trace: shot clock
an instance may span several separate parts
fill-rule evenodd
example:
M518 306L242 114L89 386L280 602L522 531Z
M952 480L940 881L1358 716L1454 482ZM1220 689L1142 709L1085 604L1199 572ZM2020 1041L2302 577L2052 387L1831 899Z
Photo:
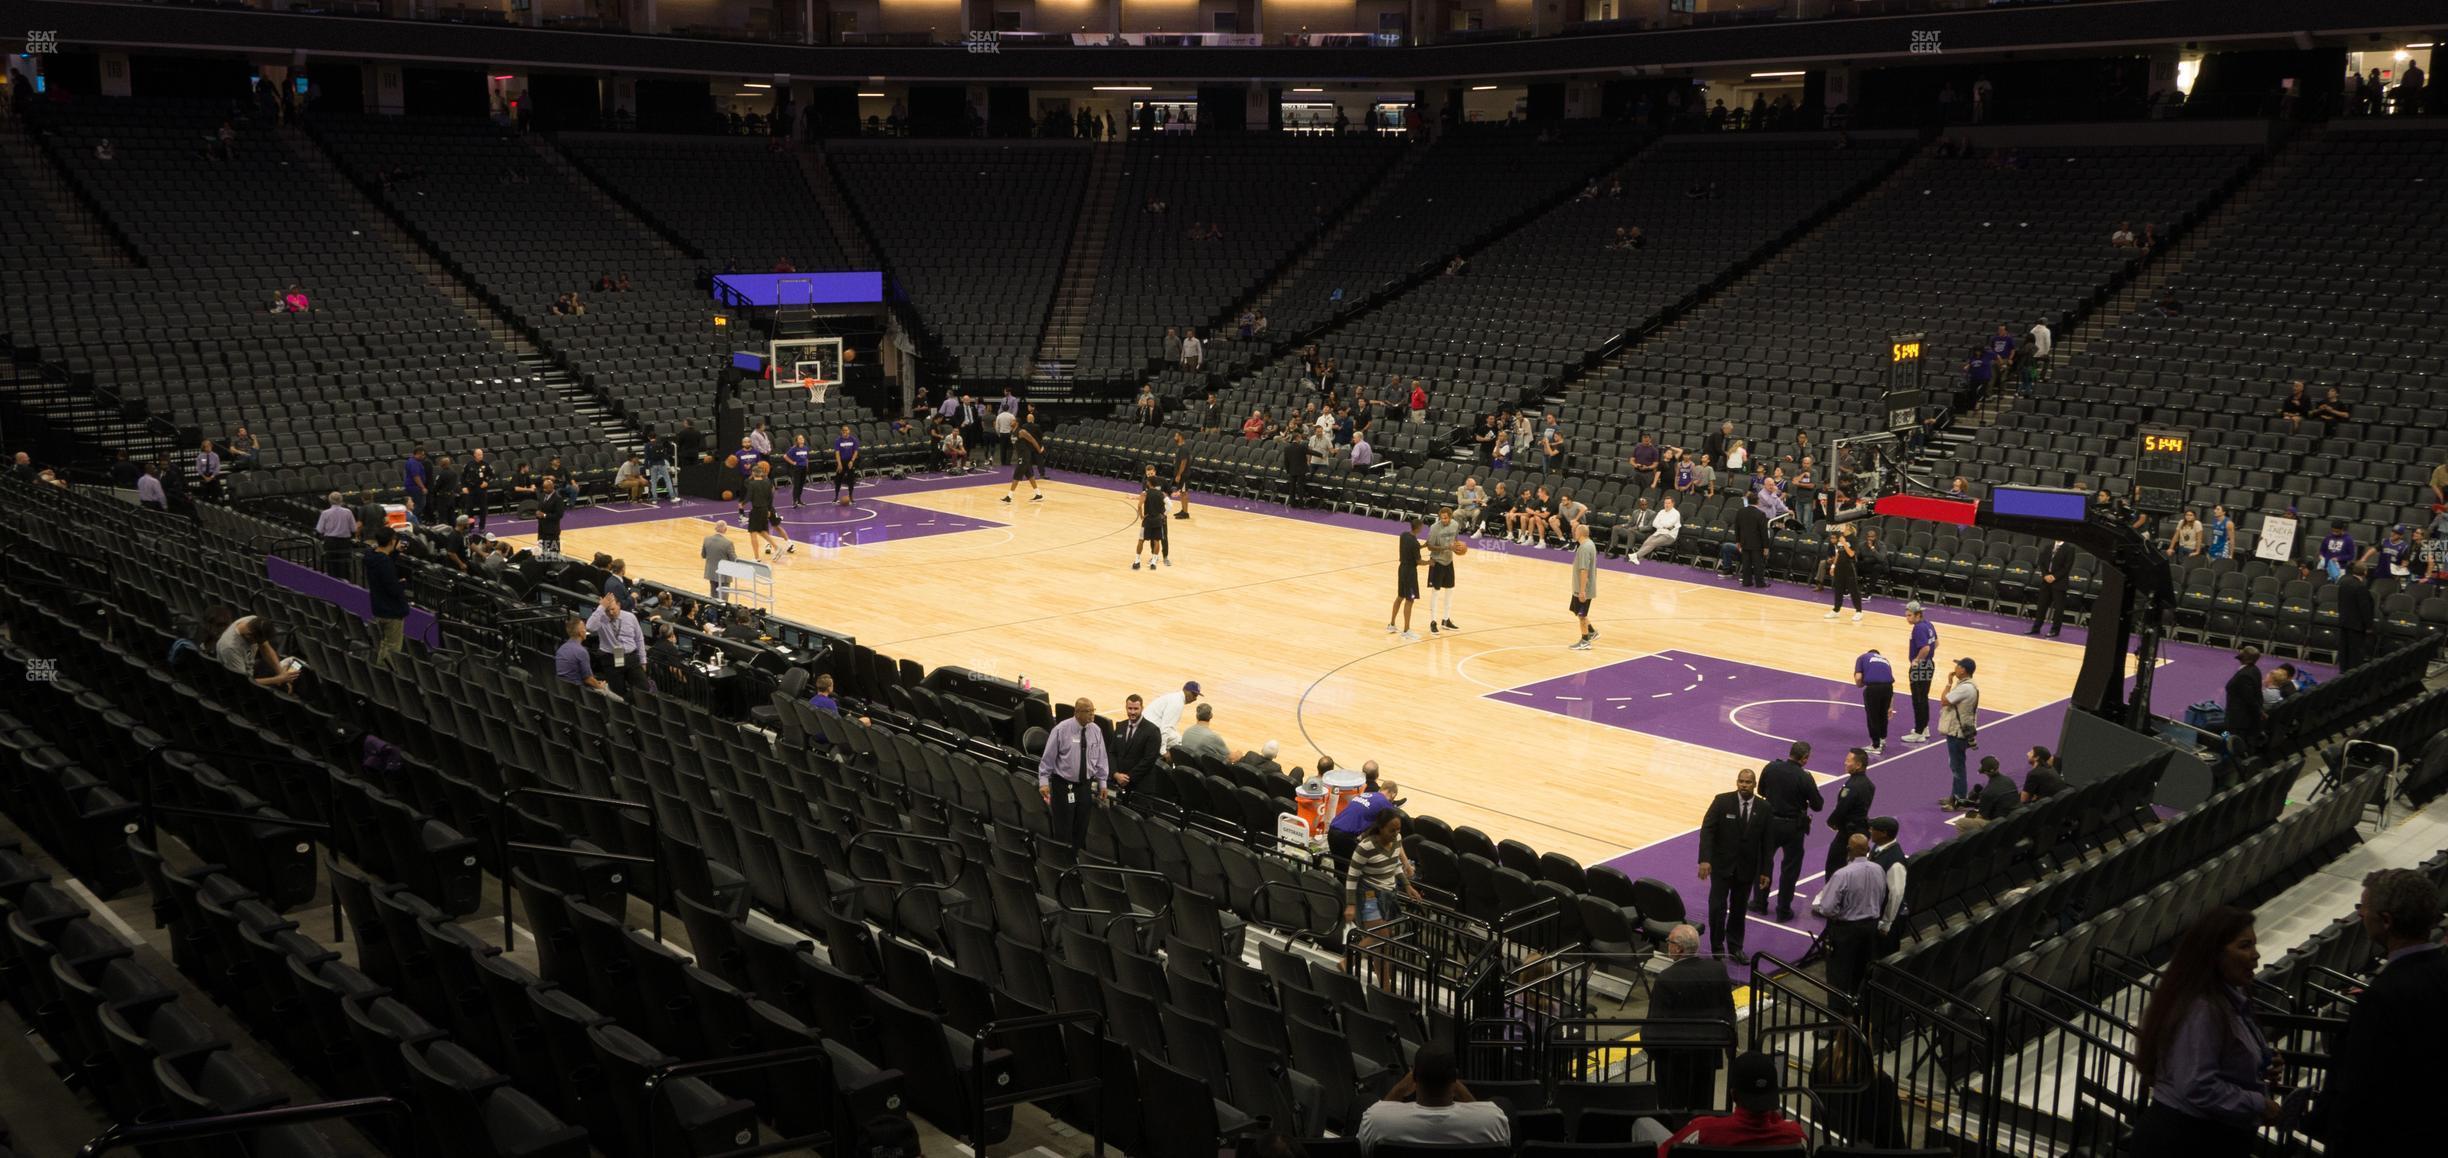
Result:
M2187 470L2190 460L2190 431L2171 428L2145 427L2139 431L2140 445L2134 474L2132 503L2135 509L2154 514L2172 514L2182 509L2187 483Z
M1922 380L1924 357L1924 335L1920 333L1891 334L1888 347L1885 395L1886 427L1892 433L1902 434L1917 428L1925 397Z

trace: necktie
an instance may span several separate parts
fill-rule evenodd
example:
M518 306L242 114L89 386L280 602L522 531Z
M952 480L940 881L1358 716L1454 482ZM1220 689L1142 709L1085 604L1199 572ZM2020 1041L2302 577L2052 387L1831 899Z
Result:
M1075 783L1085 783L1085 750L1088 731L1084 725L1079 730L1077 738L1077 748L1076 769L1074 779Z
M1741 810L1740 814L1742 822L1747 825L1751 807L1750 802L1746 799L1741 804Z

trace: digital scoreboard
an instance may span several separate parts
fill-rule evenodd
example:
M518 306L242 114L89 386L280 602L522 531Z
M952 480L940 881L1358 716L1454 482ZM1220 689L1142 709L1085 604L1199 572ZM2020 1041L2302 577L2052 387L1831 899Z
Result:
M1920 333L1890 335L1887 350L1887 367L1884 404L1887 418L1886 429L1892 433L1902 434L1917 428L1925 396L1923 387L1924 335Z
M2183 508L2191 459L2191 431L2172 428L2145 427L2139 431L2140 442L2133 479L2132 502L2135 509L2152 514L2174 514Z

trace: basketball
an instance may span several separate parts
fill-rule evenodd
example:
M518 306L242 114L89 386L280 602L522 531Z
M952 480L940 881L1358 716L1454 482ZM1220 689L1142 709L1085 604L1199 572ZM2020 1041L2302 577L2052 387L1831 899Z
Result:
M1469 549L1467 542L1458 540L1453 545L1452 551L1457 557L1468 553Z
M722 491L720 496L722 501L733 501L735 497L732 491L727 489Z

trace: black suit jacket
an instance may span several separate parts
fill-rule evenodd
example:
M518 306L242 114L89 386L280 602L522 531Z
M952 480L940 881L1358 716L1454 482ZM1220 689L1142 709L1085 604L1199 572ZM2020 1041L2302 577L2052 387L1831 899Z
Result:
M1735 1016L1731 981L1721 961L1706 957L1686 957L1676 961L1656 977L1650 997L1649 1016L1659 1018L1721 1019L1731 1027ZM1703 1029L1660 1025L1644 1029L1643 1041L1660 1048L1677 1043L1704 1045L1720 1043L1723 1037ZM1710 1050L1706 1056L1709 1070L1722 1066L1722 1050ZM1694 1062L1700 1061L1700 1051L1694 1048L1688 1054Z
M1771 824L1769 809L1764 800L1753 798L1749 823L1743 823L1737 792L1726 792L1715 797L1704 816L1701 826L1701 859L1711 865L1711 873L1734 873L1744 878L1754 878L1764 872L1767 864Z
M1294 439L1287 442L1284 449L1284 468L1288 476L1302 476L1307 472L1310 459L1310 453L1306 443L1298 439Z
M1764 551L1768 545L1770 536L1767 516L1758 507L1746 505L1737 512L1734 527L1738 546L1745 551Z
M2436 1151L2439 1144L2436 1116L2420 1110L2438 1095L2439 1043L2448 1037L2448 949L2422 949L2385 967L2357 1002L2333 1047L2330 1077L2314 1115L2313 1132L2327 1143L2327 1154L2337 1158L2379 1158Z
M2069 542L2060 542L2043 562L2042 572L2044 576L2055 576L2055 582L2047 585L2054 587L2063 585L2069 580L2075 559L2075 547Z
M1284 774L1281 765L1276 761L1265 756L1261 752L1254 750L1246 753L1236 762L1242 766L1250 768L1268 776L1280 777Z
M2368 632L2374 627L2377 617L2376 601L2367 583L2348 575L2340 581L2338 595L2339 625L2342 631Z
M1112 725L1109 747L1109 758L1112 771L1133 776L1133 788L1142 787L1136 781L1156 768L1161 747L1162 729L1150 721L1142 720L1124 737L1126 722L1117 722Z
M1840 784L1835 804L1828 817L1827 824L1832 831L1843 833L1867 833L1877 787L1867 775L1846 777Z
M2258 737L2263 719L2262 673L2256 665L2240 665L2225 685L2225 730L2249 741Z

